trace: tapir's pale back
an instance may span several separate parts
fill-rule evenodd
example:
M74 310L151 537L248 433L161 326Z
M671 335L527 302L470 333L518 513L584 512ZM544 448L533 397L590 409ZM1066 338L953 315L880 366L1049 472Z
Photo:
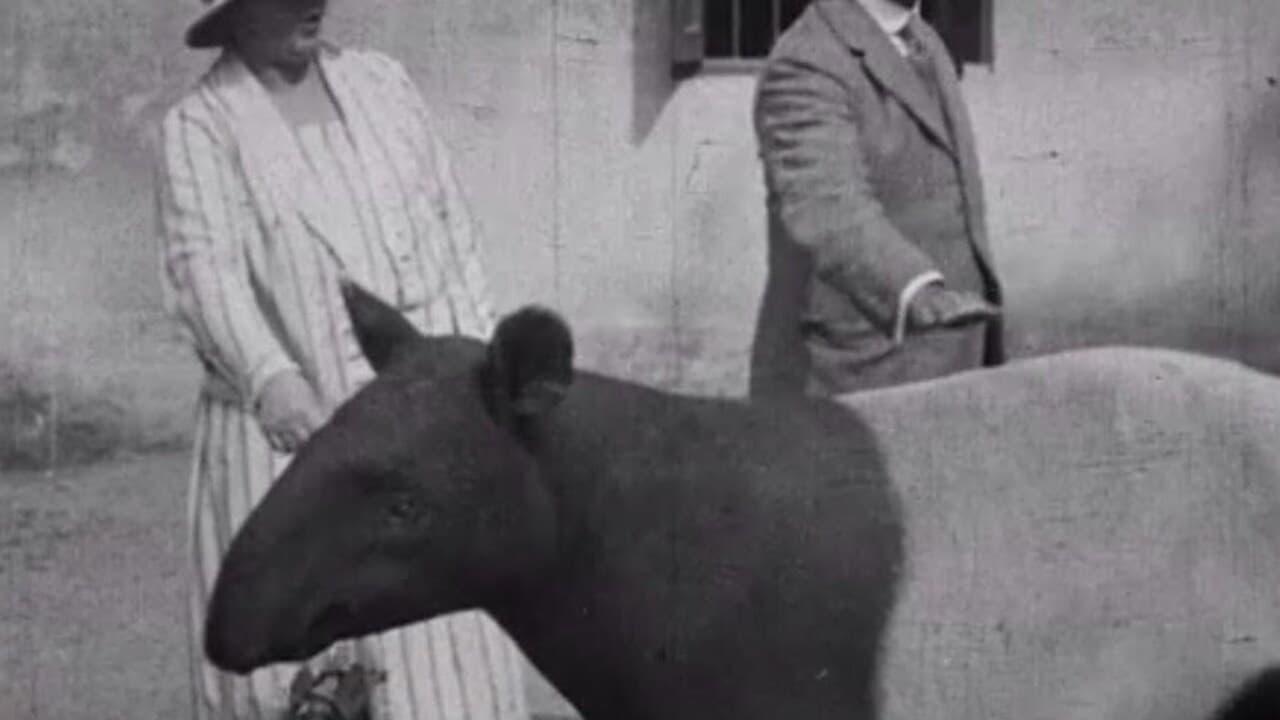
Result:
M885 466L903 500L906 567L884 649L884 719L981 718L989 720L1176 720L1204 718L1243 680L1280 657L1280 443L1280 383L1237 365L1181 353L1108 348L1065 354L930 383L842 399L878 436Z

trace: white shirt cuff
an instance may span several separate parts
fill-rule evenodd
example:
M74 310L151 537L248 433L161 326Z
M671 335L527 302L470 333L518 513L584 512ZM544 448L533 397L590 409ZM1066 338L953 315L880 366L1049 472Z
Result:
M908 307L918 292L929 284L940 283L945 279L939 271L928 271L917 276L905 285L899 295L896 318L893 335L893 345L901 345L905 338L908 313Z

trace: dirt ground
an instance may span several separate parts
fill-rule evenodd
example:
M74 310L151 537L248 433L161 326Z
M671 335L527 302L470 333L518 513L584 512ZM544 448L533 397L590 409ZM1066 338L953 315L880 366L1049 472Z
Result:
M7 720L94 720L177 719L190 717L187 647L182 623L186 455L170 454L130 458L59 473L0 473L0 718ZM531 707L540 715L564 716L568 709L538 676L529 675Z

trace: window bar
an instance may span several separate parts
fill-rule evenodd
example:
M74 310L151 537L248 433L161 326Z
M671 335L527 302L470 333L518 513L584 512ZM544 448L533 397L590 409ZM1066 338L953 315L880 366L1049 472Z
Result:
M732 14L731 23L733 35L732 36L732 57L738 58L741 57L741 4L742 0L732 0L731 5Z
M771 44L777 40L780 35L782 30L781 25L782 8L781 6L782 0L773 0L772 7L773 31L771 37Z

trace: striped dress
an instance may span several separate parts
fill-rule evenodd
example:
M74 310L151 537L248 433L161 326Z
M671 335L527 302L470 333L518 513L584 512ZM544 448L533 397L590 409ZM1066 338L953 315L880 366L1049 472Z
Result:
M297 370L309 380L330 411L372 377L342 306L337 281L343 272L402 309L421 331L487 337L494 325L469 213L423 101L402 67L384 55L329 48L318 65L343 118L335 123L290 128L252 74L233 55L225 54L163 120L158 187L163 282L169 307L187 333L207 373L199 400L189 495L191 583L189 623L196 719L277 720L287 706L289 685L300 666L279 664L244 678L221 673L205 661L201 643L205 607L220 561L235 531L291 458L269 448L254 410L264 384L279 371ZM518 649L485 613L466 612L340 645L308 664L317 670L359 658L387 671L374 699L377 720L521 720L528 717Z

